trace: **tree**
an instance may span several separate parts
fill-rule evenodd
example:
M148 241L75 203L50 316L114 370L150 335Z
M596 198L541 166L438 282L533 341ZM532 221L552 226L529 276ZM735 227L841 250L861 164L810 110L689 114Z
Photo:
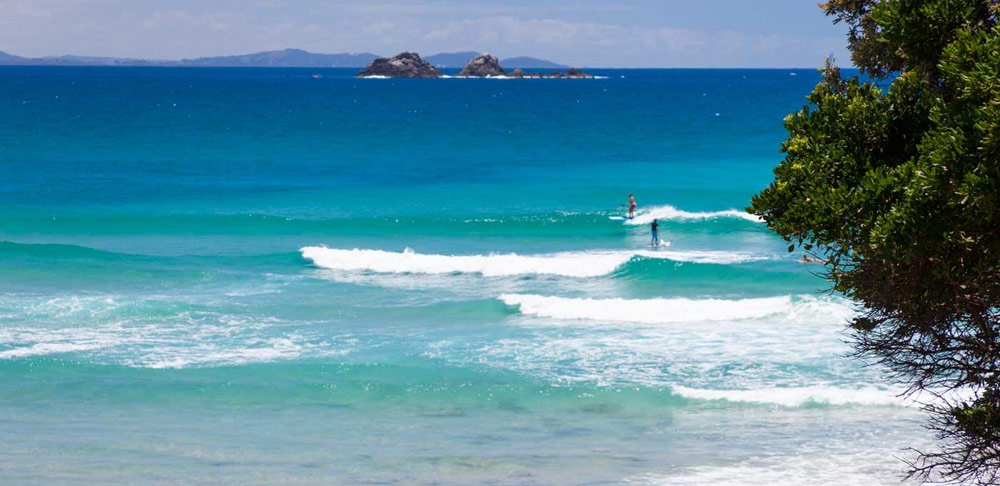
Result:
M828 59L824 78L807 98L810 103L784 120L789 136L782 146L785 159L774 169L775 181L753 198L748 211L763 218L769 228L791 243L821 256L833 288L863 305L863 311L850 325L857 356L881 363L914 394L938 397L925 402L932 428L941 440L937 450L921 452L910 473L924 480L996 484L1000 478L1000 36L998 0L833 0L821 5L828 15L850 27L848 43L854 63L870 78L893 81L885 90L870 82L844 78Z

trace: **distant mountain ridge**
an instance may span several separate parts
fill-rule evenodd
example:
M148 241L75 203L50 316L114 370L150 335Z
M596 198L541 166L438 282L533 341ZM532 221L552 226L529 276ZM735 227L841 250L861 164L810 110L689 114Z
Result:
M19 60L24 59L24 58L10 54L6 53L7 52L0 51L0 62L2 62L6 60Z
M462 52L444 53L436 54L423 58L436 68L455 68L459 69L464 68L470 60L480 55L480 52L472 51L460 51ZM527 69L565 69L571 67L549 61L531 57L522 56L520 57L513 57L500 60L500 64L506 69L514 69L518 68Z
M207 57L177 60L164 60L66 55L31 58L19 56L0 51L0 65L46 65L69 66L156 66L179 67L302 67L325 68L333 67L356 68L364 68L379 56L371 53L337 53L333 54L315 53L300 49L285 49L238 55ZM471 59L480 53L472 51L451 53L440 53L424 58L437 68L462 68ZM555 69L568 67L548 61L527 57L516 57L500 61L506 67L513 68Z
M430 64L437 68L456 68L461 69L473 58L479 55L479 52L471 51L461 51L463 52L441 53L428 56L424 58Z
M522 69L567 69L569 66L531 57L519 56L521 57L516 57L503 59L499 62L506 68L511 69L521 68Z
M33 65L83 66L153 66L171 62L171 61L101 57L66 55L48 56L40 58L27 58L21 57L12 64ZM0 57L0 64L4 60Z
M241 55L209 57L180 60L177 65L188 66L239 67L243 66L266 67L353 67L365 66L379 56L369 53L347 53L329 54L313 53L299 49L283 49L285 50L267 51Z

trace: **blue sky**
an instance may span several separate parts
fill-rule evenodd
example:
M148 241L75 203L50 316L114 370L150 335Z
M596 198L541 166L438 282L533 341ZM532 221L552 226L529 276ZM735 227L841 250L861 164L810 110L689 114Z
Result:
M317 52L371 52L387 56L403 50L415 50L423 54L469 50L489 52L502 57L529 55L578 66L623 67L816 67L831 52L846 62L845 26L834 26L813 0L391 0L0 0L0 50L26 56L68 54L171 59L231 54L295 47Z

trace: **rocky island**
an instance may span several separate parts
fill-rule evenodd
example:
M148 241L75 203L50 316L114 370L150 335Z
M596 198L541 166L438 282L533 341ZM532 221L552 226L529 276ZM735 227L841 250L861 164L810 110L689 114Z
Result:
M442 73L424 60L416 52L402 52L390 58L377 58L356 75L360 77L379 77L402 78L432 78L441 77Z
M368 67L357 74L358 77L418 78L435 78L444 76L441 72L414 52L404 52L389 58L378 58L371 62ZM523 78L555 78L588 79L594 76L578 69L572 68L565 72L558 71L547 73L524 72L520 67L509 73L501 66L497 57L485 53L474 56L455 77L476 78L502 77Z
M507 71L499 64L499 59L489 54L480 54L469 61L465 67L458 73L457 77L489 77L508 76Z
M519 68L509 73L501 66L499 60L495 57L489 54L480 54L469 61L465 68L456 77L503 77L526 78L593 78L594 76L577 69L571 68L566 72L536 73L528 73Z

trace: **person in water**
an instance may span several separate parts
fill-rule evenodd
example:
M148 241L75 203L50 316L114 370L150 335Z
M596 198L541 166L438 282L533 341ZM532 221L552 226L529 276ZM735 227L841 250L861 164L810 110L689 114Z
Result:
M629 205L628 216L626 216L630 219L634 218L634 214L637 204L636 206L636 201L633 195L630 192L629 197Z
M817 258L811 257L804 253L800 262L805 263L826 263L825 261Z
M660 247L660 240L658 234L658 220L655 218L651 225L651 233L652 235L651 246L656 247Z

